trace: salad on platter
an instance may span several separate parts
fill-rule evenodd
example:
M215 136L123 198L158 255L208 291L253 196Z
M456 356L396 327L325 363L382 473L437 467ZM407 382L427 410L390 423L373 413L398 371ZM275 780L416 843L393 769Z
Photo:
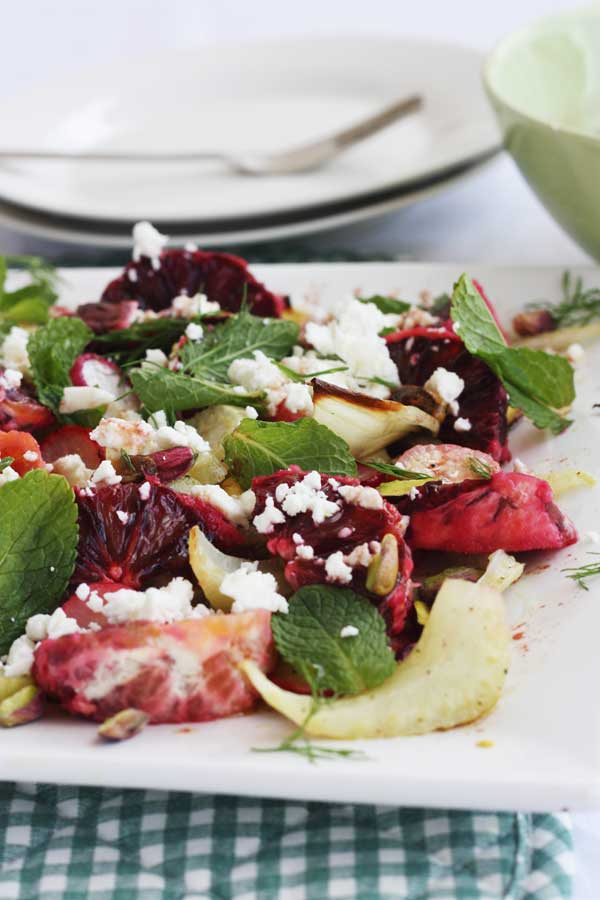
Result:
M54 706L96 723L105 740L130 738L147 724L201 722L250 712L261 700L297 726L279 748L315 757L352 752L313 745L311 737L349 739L415 735L472 722L492 710L501 695L510 660L511 639L502 593L522 576L530 551L559 551L579 539L574 525L555 503L560 492L595 483L591 475L571 467L537 476L510 456L510 429L533 426L555 436L568 428L580 342L597 333L600 293L565 280L563 302L522 311L507 335L481 285L462 273L448 294L412 302L393 296L350 296L327 308L307 297L293 301L258 282L242 259L223 253L171 248L151 224L135 225L133 258L98 298L82 298L76 309L61 305L59 277L39 259L17 259L28 270L29 280L10 292L5 286L6 260L0 262L0 724L7 727L33 722ZM583 584L600 566L569 572Z

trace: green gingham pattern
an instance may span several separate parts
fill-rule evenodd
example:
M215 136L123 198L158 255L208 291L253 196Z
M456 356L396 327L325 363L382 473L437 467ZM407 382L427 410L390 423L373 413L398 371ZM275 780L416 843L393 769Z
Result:
M481 813L261 800L164 792L6 784L0 786L0 899L5 900L56 900L86 898L93 900L229 900L324 900L328 898L427 900L556 900L570 896L572 853L570 830L565 816Z

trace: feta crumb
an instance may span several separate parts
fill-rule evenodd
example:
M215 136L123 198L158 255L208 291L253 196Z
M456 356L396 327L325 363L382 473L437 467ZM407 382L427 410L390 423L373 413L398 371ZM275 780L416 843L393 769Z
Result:
M136 270L132 268L127 271L127 276L129 281L133 283L137 282L138 278L137 272Z
M383 509L383 496L374 488L361 485L343 485L338 488L338 493L347 503L369 509Z
M344 562L344 558L341 551L337 551L326 558L325 565L326 579L330 582L336 582L346 584L352 580L352 568Z
M22 635L13 642L9 650L6 661L2 670L3 674L8 677L16 677L29 674L33 666L35 645L26 635Z
M27 351L27 345L29 338L29 333L24 329L17 326L13 326L5 338L0 347L0 363L8 369L16 370L22 373L28 372L30 367L30 363Z
M324 492L320 490L321 478L318 472L312 471L305 476L302 480L289 487L281 504L284 513L291 517L307 512L311 512L314 524L321 524L328 518L339 512L339 505L332 501L328 500Z
M168 357L161 349L146 349L145 358L141 364L141 369L150 369L158 367L168 367Z
M85 583L81 583L76 590L75 593L78 598L83 601L87 600L90 594L90 589L89 585Z
M267 495L264 512L254 517L253 524L256 529L259 533L266 534L273 532L275 525L285 522L285 515L275 506L273 497Z
M297 546L296 552L297 558L304 560L310 560L314 559L314 548L311 546L303 543Z
M277 582L271 573L258 572L258 562L243 562L237 570L228 574L223 580L220 587L221 593L233 599L231 610L234 614L250 610L265 609L274 612L288 613L288 602L277 590Z
M449 405L454 403L463 391L465 385L463 379L454 373L442 367L438 367L424 385L424 388L443 402Z
M418 488L414 485L410 490L408 495L410 500L412 501L416 500L420 496L420 492Z
M202 339L204 332L202 326L196 323L190 323L185 330L185 334L188 339L193 342Z
M210 315L220 312L220 303L208 301L206 294L199 293L191 297L182 294L175 298L172 302L171 310L174 315L185 318L191 318L198 315Z
M338 533L338 537L343 540L348 538L353 534L353 529L345 525Z
M132 257L134 262L138 262L142 257L146 257L150 259L153 269L157 271L160 267L160 255L164 247L168 241L168 237L162 234L148 221L140 221L133 226L133 238L134 244Z
M513 461L513 471L519 473L524 474L528 474L530 470L526 464L519 458L515 457Z
M249 517L254 509L256 502L256 498L253 490L248 490L237 497L230 495L220 485L197 485L190 489L191 495L199 498L219 509L226 518L233 523L247 528L249 522Z
M454 430L458 432L466 432L470 431L472 426L471 421L467 418L460 417L455 420L454 426Z
M579 361L584 358L585 354L584 348L578 343L573 343L567 347L566 354L570 362L575 362Z
M139 496L141 500L146 501L150 498L151 486L150 482L146 481L140 485L139 490Z
M16 369L10 368L6 368L0 376L0 386L6 390L11 390L18 389L21 384L23 376L22 372Z
M122 524L125 525L129 522L129 518L130 518L129 514L121 510L117 510L116 513L117 517Z
M39 454L32 450L27 450L23 455L23 459L29 462L34 462L39 459Z
M257 410L253 407L251 406L247 406L244 411L246 417L254 420L258 418L258 414Z
M70 386L64 388L63 395L59 407L59 412L65 415L73 413L78 411L90 409L95 409L113 402L116 398L116 394L100 388L87 386Z
M90 437L101 446L118 451L124 450L133 455L144 455L176 447L188 447L197 453L210 453L210 446L199 434L196 429L182 421L177 420L172 427L168 425L164 411L156 411L147 423L142 420L127 421L121 418L103 417L96 428L91 432Z
M117 474L112 463L108 460L103 460L94 472L90 480L93 486L101 484L107 486L111 486L119 484L122 480L121 476Z
M53 464L53 470L56 474L63 475L72 487L83 487L89 481L93 473L92 470L87 467L79 454L68 454L56 460Z
M311 388L306 384L292 381L284 386L283 391L284 393L283 402L286 408L294 414L301 414L304 416L311 416L314 410Z
M207 614L206 607L192 607L193 591L192 584L184 578L175 577L165 587L159 588L151 587L144 591L137 591L125 588L105 593L101 611L110 624L118 624L130 621L142 620L169 623L189 618L197 618Z
M14 481L19 479L19 474L9 465L0 471L0 486L2 486L9 482Z
M341 629L340 634L341 638L353 637L359 635L359 629L352 625L346 625Z

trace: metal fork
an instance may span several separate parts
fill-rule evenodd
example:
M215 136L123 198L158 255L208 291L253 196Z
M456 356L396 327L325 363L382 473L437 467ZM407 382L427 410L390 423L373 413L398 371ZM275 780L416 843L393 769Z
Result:
M191 152L162 152L154 153L132 152L102 152L43 150L0 149L0 160L88 161L99 162L174 162L219 161L235 171L247 175L278 175L303 172L319 168L346 150L422 107L423 101L419 95L412 95L387 106L378 112L346 128L312 142L276 153L245 153L237 154L213 151Z

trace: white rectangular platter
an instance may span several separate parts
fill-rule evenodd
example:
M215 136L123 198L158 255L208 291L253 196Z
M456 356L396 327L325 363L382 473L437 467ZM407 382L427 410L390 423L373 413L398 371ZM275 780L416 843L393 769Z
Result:
M57 714L28 726L0 732L0 779L170 789L313 800L485 809L546 810L589 808L600 805L600 705L596 697L600 680L600 576L586 592L564 576L560 568L590 561L589 552L599 549L583 537L589 530L600 530L600 487L564 494L559 504L574 520L583 539L572 547L555 555L537 555L529 562L531 571L507 595L509 619L521 639L515 640L510 675L500 704L485 720L448 732L418 737L356 742L367 759L311 762L291 754L256 754L251 748L274 746L290 731L285 721L267 712L200 725L150 727L132 741L110 746L97 742L94 725ZM360 289L363 295L394 292L414 302L423 288L436 293L449 290L462 270L481 280L505 322L527 302L537 298L559 299L561 270L557 268L501 269L478 265L392 264L260 265L252 269L271 289L297 296L318 294L326 302ZM573 409L574 425L559 438L550 439L523 421L512 432L511 448L535 473L572 465L600 475L600 411L592 408L600 399L600 343L590 346L576 370L577 400ZM72 303L94 300L114 272L106 269L66 270L64 296ZM591 268L579 271L590 284L600 283L600 271Z

